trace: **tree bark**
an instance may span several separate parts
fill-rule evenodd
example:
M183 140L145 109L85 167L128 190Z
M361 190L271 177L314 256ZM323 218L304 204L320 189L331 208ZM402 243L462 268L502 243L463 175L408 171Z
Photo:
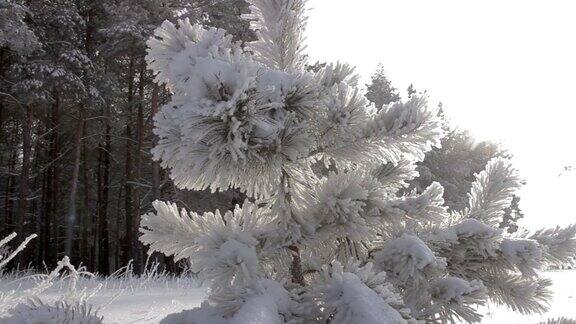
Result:
M83 195L83 206L84 204L82 219L82 228L81 255L81 259L87 266L91 272L94 268L94 251L91 247L93 240L90 239L93 234L94 215L91 200L91 187L89 173L89 163L90 159L87 146L86 141L82 141L82 171ZM87 138L89 133L88 125L86 120L84 120L83 131L83 137Z
M132 205L133 194L132 190L133 174L132 147L132 113L134 102L134 68L135 60L132 56L129 61L128 82L128 97L127 103L125 137L126 135L126 149L125 172L125 198L125 207L126 229L125 242L124 247L125 257L123 261L127 264L133 257L132 252L133 237L132 224L133 203Z
M295 244L286 247L291 252L292 256L292 261L290 269L292 282L300 285L305 287L305 282L302 269L300 253L299 247ZM282 210L287 214L283 216L287 218L287 221L291 221L292 215L292 203L290 178L289 174L285 170L282 173L281 185L281 189L279 193L281 199L283 199L286 205Z
M20 185L18 203L18 209L16 217L16 230L18 234L25 235L24 230L25 221L27 209L27 205L29 186L29 179L31 163L31 138L32 116L32 109L31 105L26 105L24 117L22 123L22 166L20 176Z
M134 158L134 178L137 183L141 182L142 154L144 135L144 99L146 63L142 58L140 69L139 82L139 87L137 111L136 131L137 141L136 150ZM137 273L141 273L143 265L143 249L138 239L137 235L140 222L141 207L140 186L136 185L133 190L134 196L134 210L131 227L134 234L131 247L134 260L134 271Z
M156 161L152 161L152 202L161 198L160 181L161 183L161 171L160 164ZM151 101L151 113L153 117L158 113L159 109L159 94L160 88L158 84L154 82ZM155 252L151 255L153 259L160 264L160 271L165 270L165 258L163 253ZM153 144L157 146L158 138L155 136L153 140ZM154 126L153 123L153 119L151 117L150 130L152 130Z
M9 156L8 165L8 173L5 192L4 213L4 221L6 225L6 229L2 233L2 238L14 231L13 217L13 213L14 209L12 196L15 189L15 183L13 175L16 169L16 151L12 151Z
M73 170L71 182L69 202L68 213L66 221L65 250L65 255L72 258L72 247L74 236L74 228L76 224L77 217L76 200L78 188L78 183L81 159L82 137L84 123L83 112L78 121L75 137L74 144L75 149Z
M23 115L22 126L22 165L20 175L20 184L18 202L18 207L16 217L16 232L24 238L28 235L25 230L26 215L28 207L29 185L29 180L31 164L31 139L32 117L32 108L30 104L25 106L25 114ZM19 254L17 263L23 264L25 260L23 254Z
M49 237L47 239L49 243L44 247L46 250L46 258L44 261L50 266L54 266L58 257L59 245L59 213L60 207L60 163L59 159L61 154L60 149L60 97L59 93L56 93L52 112L51 123L52 131L50 159L52 163L50 169L51 177L50 190L50 203L49 216L44 225L46 231L51 232Z
M99 179L98 214L98 241L97 245L98 249L98 272L101 274L108 274L110 270L109 259L109 244L108 221L109 182L110 180L110 164L111 142L110 108L111 106L107 105L104 112L105 134L104 144L99 153L101 163Z
M296 245L292 245L287 248L291 251L293 259L290 270L291 272L292 282L302 286L305 286L305 282L302 269L300 253L299 249Z
M154 201L160 198L160 164L156 161L152 161L152 200ZM154 83L151 101L152 117L154 117L159 110L159 87L157 83ZM159 140L155 136L153 142L155 146ZM154 126L153 123L153 118L151 118L152 122L150 127L152 130Z

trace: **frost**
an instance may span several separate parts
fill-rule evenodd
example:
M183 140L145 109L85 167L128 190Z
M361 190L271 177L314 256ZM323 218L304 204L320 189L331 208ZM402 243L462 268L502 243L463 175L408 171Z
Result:
M353 265L347 269L343 268L339 263L334 263L331 268L325 267L323 271L323 283L316 288L316 294L315 298L322 312L321 316L324 320L329 319L331 323L343 324L350 323L368 323L372 324L401 323L406 322L402 314L391 305L398 302L393 293L389 291L389 287L383 284L384 274L376 274L371 272L371 264L361 269ZM349 271L360 271L360 276ZM366 283L371 283L373 287L369 287Z
M160 137L153 156L168 170L175 186L183 189L219 191L237 187L249 197L232 211L199 214L178 209L175 204L154 202L156 213L142 216L141 239L152 250L188 260L200 279L211 281L208 301L201 308L165 318L165 322L260 323L296 323L320 321L335 323L382 323L411 321L479 321L481 317L475 307L484 303L487 295L522 310L541 311L547 298L546 283L533 276L544 262L566 264L576 250L575 229L543 231L523 240L511 241L496 227L520 181L515 171L506 160L494 159L476 178L470 194L469 207L462 212L448 210L444 204L444 188L435 182L420 193L403 191L407 182L417 176L415 165L434 147L438 147L444 133L437 108L429 107L426 97L413 95L408 100L392 102L377 109L366 101L360 90L354 68L343 63L308 66L304 50L305 0L249 0L251 13L247 16L259 39L242 47L222 30L194 25L187 20L163 23L148 42L147 61L159 83L166 83L174 96L155 118L154 133ZM291 284L270 281L291 278Z
M404 234L386 244L385 247L374 255L375 262L381 268L386 270L393 279L401 283L406 283L410 280L423 280L423 275L443 270L445 266L444 260L438 259L426 244L416 236L408 234Z
M459 237L470 237L474 236L478 237L487 238L495 237L501 233L501 231L488 225L481 222L475 219L466 219L453 227L455 234Z
M534 274L533 269L540 267L542 260L542 250L537 241L525 239L506 239L502 241L500 248L505 258L509 261L517 266L522 273Z
M228 211L223 215L218 211L201 215L183 210L179 211L176 205L157 201L153 204L158 214L148 214L143 216L140 230L143 234L140 239L144 243L150 245L150 254L154 251L160 251L168 255L173 254L177 260L185 257L190 260L192 269L200 274L201 278L212 279L215 285L226 285L232 282L250 282L258 267L258 258L255 250L258 243L257 238L265 231L264 215L269 211L265 208L259 208L246 200L241 209L238 205L233 211Z
M446 277L435 281L432 288L433 292L434 298L445 302L449 302L453 301L457 303L462 303L465 296L479 290L485 289L481 282L477 281L469 282L460 278L454 277Z
M69 324L99 324L103 323L102 317L98 316L96 312L88 305L84 303L71 304L64 302L58 302L54 305L45 304L38 300L34 300L27 303L20 304L10 311L9 316L0 319L3 324L60 324L64 323Z
M310 213L315 217L317 232L325 237L339 237L348 236L355 240L359 240L373 233L382 209L384 207L382 203L386 196L385 192L378 186L376 182L370 179L364 174L360 172L349 172L340 174L331 173L319 183L314 194L318 203L310 209Z
M170 315L161 321L162 324L203 323L226 324L273 324L292 323L289 319L293 316L293 312L297 310L297 305L293 299L294 298L280 283L269 280L261 280L248 287L236 289L232 288L219 291L211 298L211 302L205 302L198 308L180 313Z

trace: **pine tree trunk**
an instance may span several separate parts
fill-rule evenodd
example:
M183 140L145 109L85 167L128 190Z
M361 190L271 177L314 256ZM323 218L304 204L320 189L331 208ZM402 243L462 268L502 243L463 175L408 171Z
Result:
M305 282L302 269L300 253L299 249L296 245L292 245L287 248L291 251L293 259L290 270L291 272L292 282L302 286L305 286Z
M37 232L39 236L38 243L39 241L39 250L37 254L36 263L36 267L40 269L44 260L46 260L46 250L45 246L49 237L50 233L45 230L45 224L46 220L49 216L49 201L50 197L49 186L51 174L47 169L42 175L42 179L41 200L39 217L38 228ZM49 147L47 156L49 157Z
M54 95L55 101L53 105L51 120L52 133L50 147L50 156L51 164L50 171L51 177L49 185L50 189L49 210L48 216L44 223L44 230L50 234L46 239L47 244L44 245L46 259L44 260L49 266L53 266L56 261L59 249L58 242L59 244L58 233L59 235L58 224L60 223L58 219L59 215L60 197L60 160L59 162L60 154L60 97L58 92Z
M82 228L81 255L81 259L87 266L91 272L94 268L94 260L93 249L91 248L92 240L89 239L93 233L93 210L91 202L91 189L90 178L88 174L90 169L89 166L89 156L86 141L82 141L82 171L83 195L83 205ZM87 121L85 119L83 129L83 137L88 138L89 132Z
M132 147L132 113L134 102L134 67L135 61L132 56L129 63L128 82L128 94L126 118L126 131L125 135L126 139L126 149L125 172L125 210L126 230L124 250L125 254L124 263L126 263L133 258L132 252L133 236L132 223L133 203L132 205L133 194L132 190L133 174Z
M8 235L14 230L13 217L13 201L12 197L14 192L15 183L13 174L15 173L16 167L16 151L14 150L9 154L8 167L8 173L5 190L4 213L4 224L6 224L5 229L2 233L2 238Z
M161 180L161 171L160 164L156 161L152 161L152 202L161 198L160 184ZM151 112L153 118L159 111L159 92L160 88L158 84L154 83L151 101ZM154 252L152 255L153 259L160 264L160 271L163 271L165 268L165 262L164 253ZM151 119L150 129L152 130L154 126L152 117ZM155 146L158 140L155 136L153 142Z
M111 142L110 109L111 106L107 105L104 112L105 128L105 142L99 153L101 164L101 175L99 176L98 217L98 234L95 236L99 238L97 244L98 250L98 272L101 274L108 274L110 270L109 257L109 243L108 220L109 183L110 181L110 164Z
M156 161L152 161L152 202L160 198L160 164ZM151 101L152 111L152 117L158 113L159 109L159 87L157 83L154 84ZM155 136L153 141L155 146L157 144L158 140ZM153 122L153 118L151 118L151 130L154 127Z
M6 141L6 137L4 133L5 133L4 128L4 117L5 113L4 112L5 108L4 106L4 102L0 97L0 144L1 146L2 142ZM4 165L3 160L3 155L0 155L0 165ZM1 74L1 69L0 72Z
M146 65L144 60L141 61L139 80L139 93L137 109L136 134L137 138L136 152L134 158L134 178L137 183L141 182L142 154L144 135L144 114L143 110L144 106L144 97ZM136 185L134 188L134 210L131 227L134 234L132 244L132 253L134 260L134 269L136 273L141 273L143 265L143 249L138 239L137 235L140 222L141 207L140 186Z
M54 101L51 106L50 113L48 117L48 129L50 133L47 146L48 166L43 176L44 180L44 186L42 198L43 199L42 210L40 217L40 236L39 240L41 247L39 262L44 262L50 267L52 264L51 250L54 248L51 245L51 219L53 214L54 196L54 179L55 174L54 170L54 166L57 162L56 143L58 129L57 126L57 118L59 102L59 96L57 91L54 91L53 95Z
M32 181L30 193L31 193L29 200L30 204L29 211L30 216L29 219L29 223L27 227L29 233L40 233L40 229L41 223L38 217L41 211L42 205L42 200L38 200L35 194L41 190L40 186L43 184L43 177L40 176L41 168L41 164L44 158L42 155L42 133L47 130L37 125L36 130L35 143L31 163L31 177ZM38 261L37 257L40 253L41 246L40 245L40 240L36 240L21 253L25 253L24 257L30 262L37 265L41 265L41 262L35 263Z
M74 238L74 228L76 224L77 216L76 201L81 159L82 137L84 121L82 112L78 122L75 136L74 145L75 150L73 170L71 182L69 201L68 213L66 221L65 250L65 255L72 258L72 246Z
M31 105L26 105L24 117L22 123L22 165L20 175L20 185L18 203L18 208L16 216L16 232L20 235L25 236L25 223L28 204L29 186L29 179L31 164L31 139L32 117L32 109Z
M305 282L303 274L301 262L300 251L299 247L295 244L286 247L291 252L292 256L292 261L290 269L292 282L305 287ZM286 214L284 215L287 219L292 218L292 205L291 188L290 177L286 171L283 171L282 174L281 185L281 189L279 193L280 199L284 200L285 205L282 209Z

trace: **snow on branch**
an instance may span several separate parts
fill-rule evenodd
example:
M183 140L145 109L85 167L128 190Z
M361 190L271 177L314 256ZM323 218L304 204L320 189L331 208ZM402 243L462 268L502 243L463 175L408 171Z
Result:
M385 188L391 188L388 190L395 192L399 190L400 188L404 188L409 186L408 182L419 176L419 174L416 170L416 164L411 161L407 160L403 160L395 164L391 163L387 163L383 164L375 169L373 173L378 180L382 183Z
M505 239L501 242L500 249L504 257L510 262L515 265L522 274L535 276L537 270L541 268L543 253L541 246L539 245L537 241L528 239Z
M332 147L352 141L361 136L364 130L366 124L370 118L366 109L367 102L363 95L359 93L358 89L352 87L343 82L339 82L326 90L326 95L324 99L324 114L317 116L319 139L319 147Z
M260 208L246 200L242 207L237 206L233 211L228 211L222 215L218 210L214 213L209 212L201 215L183 209L179 211L176 205L155 200L153 204L157 214L150 213L142 216L140 230L141 234L140 239L144 244L150 245L150 252L158 251L168 255L174 255L176 260L186 258L190 260L192 269L206 279L218 279L213 282L217 285L228 285L233 282L239 282L250 281L257 276L259 264L257 252L258 239L264 230L264 215L269 211L265 208Z
M153 149L154 158L161 161L163 167L169 168L171 177L179 188L198 190L209 188L213 191L227 189L231 187L239 188L251 196L271 196L277 188L284 163L306 157L312 143L303 121L315 106L319 96L312 76L305 73L288 74L287 72L269 69L256 62L222 30L213 28L205 29L197 25L192 26L188 21L180 21L180 26L176 27L170 23L164 23L149 42L150 49L147 58L149 65L158 76L159 81L167 82L174 94L171 104L165 106L155 117L155 133L159 138L159 145Z
M395 308L402 305L401 298L391 291L392 287L385 281L386 276L385 272L373 272L371 263L361 267L353 263L344 267L339 262L335 262L322 268L320 283L312 289L310 295L316 305L316 310L322 310L315 316L315 320L325 321L336 324L359 323L373 324L390 323L403 323L409 318L409 311Z
M469 207L465 212L466 217L477 219L491 226L498 226L501 222L506 208L510 206L513 193L521 186L521 181L516 171L507 160L500 158L495 158L488 162L485 170L476 175L476 179L472 186L469 196Z
M540 314L545 313L548 309L548 303L552 297L552 293L549 288L552 283L549 279L543 278L537 278L535 281L530 278L515 274L507 273L499 273L484 279L484 283L488 289L490 299L500 305L506 305L514 311L517 311L523 314L539 313Z
M575 224L565 228L558 227L547 229L542 229L529 236L528 238L537 242L543 247L543 258L546 263L553 266L560 266L573 265L576 261L576 224Z
M421 239L414 235L408 234L403 235L386 243L381 251L375 252L374 257L375 265L382 269L386 270L391 280L397 284L411 286L426 281L427 277L436 275L442 273L446 266L445 260L441 258L437 258L427 245Z
M437 316L444 321L450 321L454 323L458 320L469 322L480 322L482 316L476 309L477 305L484 305L487 298L486 293L486 289L480 280L467 281L461 278L451 276L447 276L433 281L431 286L432 304L426 311L428 314Z
M27 244L33 239L37 237L37 235L36 234L32 234L25 239L14 251L7 256L1 256L0 254L0 270L19 253L26 248ZM8 243L17 236L17 233L12 233L0 241L0 248L7 244Z
M212 72L216 73L221 72L216 70L206 71L208 64L202 64L202 59L207 60L212 63L228 60L233 53L237 51L237 47L233 47L231 36L225 34L224 30L215 28L205 29L197 24L192 25L188 19L178 20L178 26L166 20L155 32L153 37L148 40L148 52L146 58L149 68L153 70L156 75L156 82L167 84L174 93L185 95L191 90L197 92L203 89L203 78L208 77ZM212 69L222 68L222 64L214 64Z
M325 89L331 89L337 84L344 83L352 87L357 87L359 79L359 75L355 73L355 68L347 63L342 63L338 62L335 64L332 63L327 65L321 69L316 73L315 77L320 85Z
M313 219L317 234L324 238L347 237L352 240L367 240L374 235L382 213L384 209L384 203L387 199L386 193L379 183L360 171L343 173L329 173L327 177L320 180L315 188L312 196L315 201L309 202L310 207L307 212Z
M434 182L419 195L411 195L392 200L389 202L384 210L384 215L391 220L410 220L418 222L440 222L448 217L447 207L444 206L444 202L443 195L444 191L442 186L438 183Z
M329 146L323 149L324 154L334 159L348 162L377 164L391 162L395 164L404 159L408 158L418 160L423 160L424 154L440 144L440 140L443 136L443 131L435 109L428 108L426 98L413 96L407 103L398 102L384 108L370 119L364 127L362 134L354 139L343 144L339 143L333 146Z
M252 29L256 31L259 40L248 44L249 48L254 52L255 59L270 68L286 71L291 70L299 70L303 68L306 61L304 41L304 32L306 24L305 8L306 0L249 0L251 13L244 17L250 20Z

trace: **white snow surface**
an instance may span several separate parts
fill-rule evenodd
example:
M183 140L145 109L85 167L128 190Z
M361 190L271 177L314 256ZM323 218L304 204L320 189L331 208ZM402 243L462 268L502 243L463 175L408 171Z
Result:
M103 307L99 313L107 324L121 324L140 323L145 324L158 323L168 315L177 313L197 307L204 301L206 294L205 288L200 287L194 279L188 278L171 278L159 276L154 277L122 279L83 279L78 282L78 289L85 289L87 293L96 293L88 301L96 307ZM553 286L554 296L548 313L540 315L522 315L492 304L482 308L482 313L486 315L482 323L504 323L508 324L535 323L551 318L565 317L576 319L576 308L572 306L576 300L576 271L550 271L543 274L553 280ZM60 297L65 291L66 286L57 283L39 296L45 301L54 300ZM0 294L4 294L15 287L8 287L5 283L7 279L3 276L0 280ZM247 307L245 312L261 310L262 305L253 305L253 309ZM350 294L362 296L360 287L359 290L351 290ZM361 303L360 299L354 300L351 295L351 301ZM21 287L25 286L26 282L19 281ZM99 284L104 286L96 291ZM266 303L272 302L266 299Z

